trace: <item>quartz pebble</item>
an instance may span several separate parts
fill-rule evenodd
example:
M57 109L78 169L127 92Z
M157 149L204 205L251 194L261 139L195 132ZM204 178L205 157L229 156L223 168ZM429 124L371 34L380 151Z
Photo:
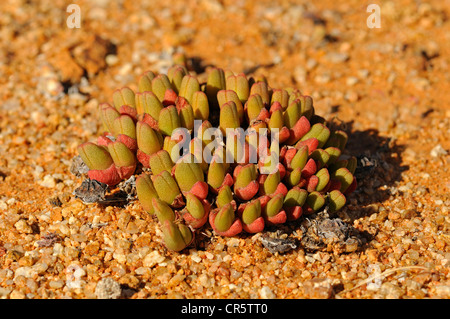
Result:
M119 298L121 294L121 290L120 285L116 281L111 278L102 278L97 284L95 290L95 295L96 295L98 299L115 299Z

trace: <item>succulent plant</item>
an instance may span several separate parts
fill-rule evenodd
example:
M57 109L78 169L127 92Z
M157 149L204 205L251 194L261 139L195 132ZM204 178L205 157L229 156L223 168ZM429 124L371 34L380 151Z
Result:
M303 215L311 214L327 207L332 213L339 210L346 204L346 197L357 188L354 174L357 158L343 154L349 136L342 130L331 131L324 118L315 114L312 98L295 89L275 89L270 87L265 79L257 79L216 68L209 70L206 83L199 82L197 76L189 72L185 65L173 65L166 74L156 74L149 71L140 76L137 93L127 87L115 90L111 103L100 104L99 111L104 133L97 139L97 143L87 142L78 147L79 155L89 168L88 178L113 186L133 175L137 175L136 186L137 196L144 210L157 217L166 247L171 250L180 251L192 243L197 230L209 226L220 236L234 236L242 232L257 233L269 226L274 226L299 219Z

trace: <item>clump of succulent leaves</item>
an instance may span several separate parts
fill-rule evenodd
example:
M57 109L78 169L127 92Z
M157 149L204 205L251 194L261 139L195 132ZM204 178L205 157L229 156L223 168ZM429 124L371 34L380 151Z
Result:
M126 86L113 92L112 102L99 104L99 115L103 124L103 133L95 142L86 142L78 147L79 155L89 168L88 175L90 179L113 186L135 174L137 196L143 209L156 217L161 228L165 245L170 250L179 251L190 245L197 230L209 224L215 233L222 236L234 236L242 232L255 233L263 231L266 227L285 223L326 208L331 212L340 210L346 203L346 196L356 189L356 180L353 175L356 167L356 158L343 154L348 136L343 130L330 131L325 119L315 114L312 98L293 88L279 89L270 87L265 78L259 79L213 67L205 76L206 81L200 82L197 76L189 72L184 65L173 65L166 74L158 74L148 71L140 77L136 92ZM236 131L240 128L240 134L227 134L227 128ZM215 127L222 136L209 134Z

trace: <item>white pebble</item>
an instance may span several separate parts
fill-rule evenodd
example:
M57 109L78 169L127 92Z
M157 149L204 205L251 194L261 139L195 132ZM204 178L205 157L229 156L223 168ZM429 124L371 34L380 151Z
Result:
M430 155L433 157L437 157L445 155L447 155L447 151L440 145L442 144L438 144L431 150Z
M163 262L165 259L165 257L161 255L158 251L153 251L147 255L144 259L143 262L143 266L151 268L158 264Z
M275 295L269 287L265 286L259 290L260 297L263 299L274 299L276 297Z
M56 186L56 182L53 176L49 175L45 175L44 178L39 184L44 187L50 188L54 188Z
M37 273L36 270L31 267L20 267L16 269L14 273L14 278L18 277L19 276L23 276L27 278L31 278L38 274Z
M192 260L197 263L201 262L201 260L202 260L200 256L196 255L195 255L191 257L191 261Z

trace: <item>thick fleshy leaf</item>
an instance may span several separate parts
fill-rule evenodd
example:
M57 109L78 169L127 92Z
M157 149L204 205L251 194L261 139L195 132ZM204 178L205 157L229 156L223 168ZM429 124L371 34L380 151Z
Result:
M159 120L158 124L159 126L160 132L164 134L164 135L171 136L172 132L176 129L180 127L181 127L181 121L176 108L174 105L172 105L162 109L159 116Z
M281 109L278 109L272 113L269 120L268 125L269 128L272 129L276 128L280 130L284 127L284 120L283 113Z
M181 206L179 201L182 201L180 190L175 180L170 173L164 170L159 174L153 176L153 184L157 193L159 198L165 202L173 207Z
M163 145L163 149L167 151L169 153L173 163L175 163L180 159L183 154L181 154L183 149L182 148L181 144L183 144L183 141L185 137L181 136L177 137L178 138L173 138L170 136L165 136L164 138Z
M237 188L241 188L245 187L253 181L256 181L257 175L257 170L255 165L253 164L248 164L246 165L241 166L236 166L236 167L233 174L234 176L234 185L235 189Z
M357 161L356 157L352 156L353 157L348 158L347 163L345 167L350 171L350 173L354 174L357 167Z
M261 81L254 83L251 87L250 92L250 96L253 95L257 94L257 95L261 96L263 104L268 107L270 104L270 94L268 86L266 82Z
M176 107L179 115L180 121L180 125L186 128L191 131L194 127L194 115L192 107L187 101L186 99L182 97L178 97L176 100Z
M219 189L218 195L216 199L216 204L219 208L224 206L232 202L233 200L233 194L230 187L231 186L225 185Z
M300 104L300 109L302 116L304 116L309 120L311 119L314 114L313 100L312 99L310 96L301 96L300 98L299 96Z
M324 196L317 191L310 192L306 199L306 203L310 209L311 208L314 211L316 211L320 209L325 203L325 199Z
M235 103L240 122L242 123L244 116L244 108L238 96L235 91L229 90L219 90L217 94L217 99L220 107L226 103L230 101L234 102Z
M195 92L200 91L200 85L198 79L194 76L188 74L183 77L178 95L184 98L191 104L193 100L193 96Z
M84 163L92 170L103 170L109 168L113 164L113 160L111 156L106 148L95 144L90 142L86 142L78 146L78 152Z
M303 169L305 166L307 162L308 158L308 148L307 146L303 146L297 150L291 161L286 166L290 169L296 169L298 168Z
M157 175L163 171L164 170L171 172L173 165L174 165L171 158L169 153L165 150L159 150L159 151L151 155L149 159L149 164L153 175Z
M205 93L201 91L198 91L193 93L191 103L193 110L194 118L196 119L200 119L204 121L208 120L210 111L209 110L209 104L208 99Z
M166 220L168 220L172 222L176 220L176 216L174 212L170 206L165 202L156 197L152 199L152 203L154 207L154 211L157 217L159 222L162 223Z
M227 204L220 209L215 217L214 224L216 230L220 232L224 232L228 230L231 226L233 223L235 219L235 213L233 208L231 204Z
M195 219L200 219L204 217L206 213L202 202L199 198L194 195L190 193L187 193L185 197L186 197L186 208L190 215L191 214Z
M277 190L281 181L280 172L278 171L276 172L268 175L264 182L262 186L262 194L266 195L270 195L275 193Z
M150 214L154 214L154 207L152 201L153 198L157 198L158 195L155 189L152 181L149 174L142 174L137 177L136 182L136 192L140 203L144 210Z
M224 104L223 104L220 110L220 117L219 119L220 123L219 125L222 132L222 134L226 135L226 128L235 129L239 127L240 127L240 123L239 116L235 103L231 101L228 102Z
M166 89L162 103L164 107L166 106L175 105L178 97L177 93L172 89L170 88L168 89Z
M276 194L276 195L272 197L264 207L263 210L263 214L268 217L272 217L278 214L281 210L283 206L284 198L285 197L281 194Z
M207 177L207 181L210 186L215 189L218 189L223 183L225 178L226 172L225 168L223 164L213 160L210 164L208 170Z
M219 68L213 68L209 71L205 90L206 95L208 96L208 99L214 108L218 106L217 94L220 90L224 90L226 89L226 85L225 74L223 70Z
M101 170L89 170L87 174L90 179L93 180L106 184L110 186L114 186L116 185L124 179L119 175L117 168L113 163L109 168Z
M326 167L321 169L314 175L318 177L318 183L315 189L315 190L320 192L323 191L328 184L330 180L330 175Z
M154 79L155 75L152 71L146 71L140 78L138 84L139 92L144 92L148 91L151 92L152 90L152 80Z
M318 148L319 143L318 139L314 138L309 138L302 141L300 141L295 144L295 148L299 149L304 146L307 146L308 148L308 153L310 154L315 150Z
M120 116L120 113L113 107L109 104L108 103L104 103L99 105L100 117L103 125L106 132L110 132L113 133L114 127L114 120Z
M302 176L302 170L301 168L297 168L291 171L288 171L286 175L286 179L287 185L291 186L295 186L299 184L301 180Z
M307 134L311 127L309 121L306 117L302 115L300 118L289 131L290 131L290 135L285 144L292 145L294 144L299 140L306 134Z
M328 166L335 163L339 158L341 154L342 153L340 149L335 147L329 147L325 149L325 151L329 156L327 163Z
M157 132L147 124L139 121L136 125L136 137L137 143L139 150L143 152L148 155L155 153L161 149L160 139Z
M174 175L179 187L180 187L181 191L185 192L189 192L192 188L197 182L204 182L204 175L202 169L198 163L191 162L191 163L180 162L175 165Z
M126 145L119 141L114 141L116 142L109 143L108 146L108 150L113 160L115 165L119 167L124 167L135 166L136 164L136 159L134 154Z
M324 150L322 149L317 149L311 153L311 158L312 158L316 161L318 169L320 169L325 166L328 162L330 158L329 154Z
M164 100L166 90L171 89L173 89L169 79L166 74L159 74L153 78L152 81L152 92L156 95L160 102L163 102Z
M187 71L185 67L180 65L175 65L171 67L170 67L168 71L167 75L170 81L175 92L178 93L181 87L181 85L183 78L187 73Z
M346 197L338 190L332 190L328 195L328 202L329 208L331 212L335 212L339 210L345 205L346 201Z
M136 137L136 126L134 120L128 115L121 115L115 119L113 123L113 133L117 136L121 134L126 135L130 137L135 139Z
M123 88L115 90L113 94L113 102L116 109L119 110L121 106L126 105L127 105L133 108L136 108L135 101L135 96L134 91L127 87L123 87Z
M330 133L330 136L324 147L334 147L339 148L342 152L344 149L346 145L348 138L348 137L347 133L341 130L337 130Z
M294 187L289 190L284 199L284 204L283 202L284 207L288 207L303 206L305 202L308 195L308 192L304 189L302 189L298 187Z
M301 139L301 141L304 141L310 138L316 138L319 142L318 148L322 148L323 146L327 141L330 135L330 130L325 125L318 123L312 126L309 132L304 135Z
M263 100L261 96L257 94L252 94L249 98L245 105L245 109L247 116L248 121L251 123L252 121L257 119L262 111L265 110L264 104Z
M242 103L243 103L248 99L250 91L248 79L242 72L241 74L235 75L231 75L226 78L226 89L235 91L237 94Z
M261 216L261 204L259 199L256 199L246 204L244 209L243 210L241 218L243 222L243 223L248 225L252 223Z
M161 102L155 94L151 92L143 92L141 93L136 93L135 97L136 101L136 105L137 113L140 114L146 113L148 114L157 121L159 118L160 111L162 110L163 106Z
M185 225L172 222L173 221L166 220L162 223L161 227L163 234L163 238L165 246L170 250L176 251L180 251L187 247L191 243L193 239L193 235L189 228Z
M353 182L354 178L351 172L346 168L339 168L332 174L331 178L340 182L341 184L340 190L343 194L347 189Z
M288 108L289 99L289 95L287 91L283 89L274 89L273 92L271 99L271 105L273 105L273 103L278 102L282 108L282 111L286 110L287 106Z
M295 100L291 102L290 103L284 113L284 122L286 126L290 129L294 127L294 126L300 118L301 116L300 104L299 100Z

